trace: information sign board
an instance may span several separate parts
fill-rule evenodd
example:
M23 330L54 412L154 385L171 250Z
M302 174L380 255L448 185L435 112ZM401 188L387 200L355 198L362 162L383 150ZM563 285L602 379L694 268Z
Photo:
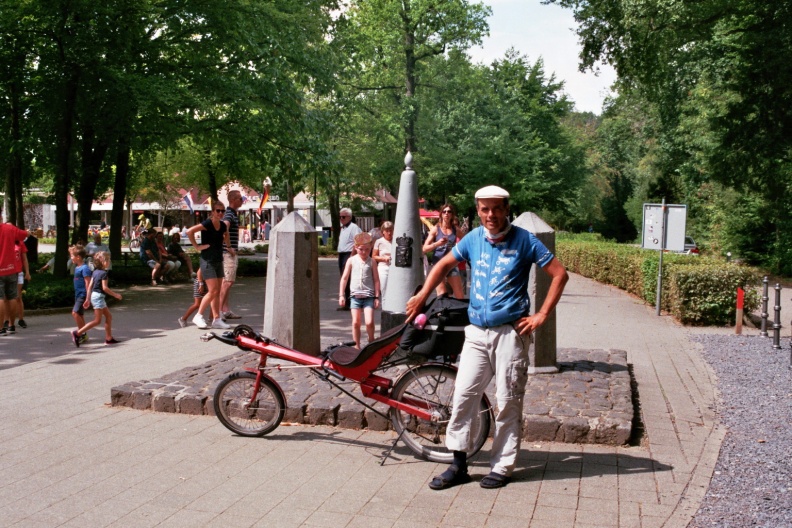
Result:
M678 204L666 204L665 244L662 243L661 236L663 229L663 204L647 204L643 206L642 248L656 250L665 249L671 251L684 251L686 228L686 218L687 206Z

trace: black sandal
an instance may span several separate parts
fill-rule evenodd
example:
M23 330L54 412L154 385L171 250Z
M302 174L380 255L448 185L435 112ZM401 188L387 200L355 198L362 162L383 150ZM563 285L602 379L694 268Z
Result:
M433 478L429 485L430 488L434 490L443 490L458 485L470 482L471 478L467 470L460 470L460 468L454 465L451 465L440 475Z
M480 481L480 487L487 489L495 489L503 487L507 485L511 479L510 477L493 472L491 472Z

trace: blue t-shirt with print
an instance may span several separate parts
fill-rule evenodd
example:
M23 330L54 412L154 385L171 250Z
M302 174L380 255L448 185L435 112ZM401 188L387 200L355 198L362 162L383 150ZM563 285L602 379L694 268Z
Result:
M494 244L487 240L483 227L476 228L466 236L452 249L452 253L457 260L464 260L470 262L471 276L470 303L468 313L471 324L483 327L491 327L509 323L529 314L530 300L527 289L531 265L535 263L540 267L547 265L555 256L530 232L517 226L512 226L503 240Z
M87 295L85 279L91 277L91 271L88 264L83 264L75 268L74 275L74 281L75 297L76 299L80 298L85 299Z

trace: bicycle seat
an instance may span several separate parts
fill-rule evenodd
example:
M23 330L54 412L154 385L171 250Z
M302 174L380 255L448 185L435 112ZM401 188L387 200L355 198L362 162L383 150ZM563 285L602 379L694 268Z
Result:
M381 336L360 349L350 346L343 345L329 348L322 352L322 356L340 366L352 368L360 366L376 352L386 346L400 339L408 324L403 324L391 329Z

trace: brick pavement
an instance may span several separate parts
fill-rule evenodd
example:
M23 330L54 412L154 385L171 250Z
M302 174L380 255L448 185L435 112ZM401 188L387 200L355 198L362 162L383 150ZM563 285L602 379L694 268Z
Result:
M528 441L549 441L624 445L630 439L634 414L626 352L576 349L558 350L559 373L528 377L524 407L524 439ZM240 351L201 365L185 368L155 379L130 382L111 388L111 404L140 410L214 416L213 395L218 382L233 372L257 364L259 355ZM387 430L391 428L389 423L306 370L307 369L287 369L267 371L284 390L287 406L284 422L296 424L327 425L353 429ZM364 400L358 389L354 387L353 393ZM398 372L389 372L384 374L395 378Z
M5 397L0 400L0 524L7 526L275 526L518 526L522 527L565 526L685 526L697 508L708 485L724 433L714 413L715 379L684 328L620 291L574 276L559 306L559 348L626 351L639 393L645 436L641 446L628 447L536 441L524 442L514 482L502 490L482 490L476 483L432 493L426 484L442 467L416 459L403 447L381 468L379 457L393 440L393 433L305 425L281 427L263 439L234 437L213 417L145 411L109 406L109 389L132 380L154 380L192 365L211 363L226 353L198 340L198 330L176 328L177 309L189 295L187 287L156 291L140 290L145 306L120 305L113 313L122 345L107 348L95 342L75 350L68 340L69 315L30 316L28 333L0 341L4 363L0 378ZM332 295L322 296L323 332L333 342L346 337L349 323L332 309ZM251 281L238 291L237 302L247 321L262 321L257 301L264 281ZM322 284L336 285L335 262L323 260L320 269ZM474 482L487 473L487 447L473 461Z

